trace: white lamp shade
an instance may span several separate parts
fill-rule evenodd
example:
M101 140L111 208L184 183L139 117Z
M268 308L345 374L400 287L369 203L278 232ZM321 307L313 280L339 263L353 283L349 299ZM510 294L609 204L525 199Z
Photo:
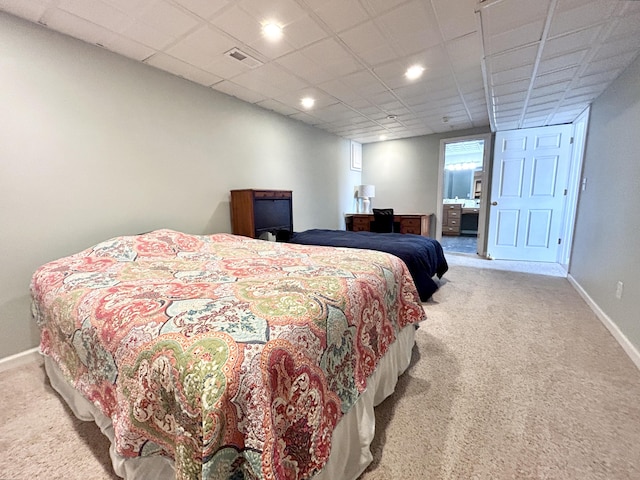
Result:
M375 197L375 186L373 185L360 185L358 188L358 197L363 198L371 198Z

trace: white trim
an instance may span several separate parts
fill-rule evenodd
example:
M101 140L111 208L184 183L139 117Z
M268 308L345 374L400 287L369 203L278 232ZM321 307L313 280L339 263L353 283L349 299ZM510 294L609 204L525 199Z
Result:
M578 200L580 193L580 179L582 171L588 128L590 109L589 105L573 123L574 130L573 135L574 141L572 150L570 171L567 186L568 195L563 214L564 222L563 231L561 235L562 241L559 257L559 263L568 271L570 268L570 258L572 253L573 239L575 228Z
M0 359L0 373L29 363L42 363L42 357L37 346L34 348L30 349L8 357Z
M438 175L437 200L436 207L436 226L435 239L439 241L442 239L442 223L444 180L445 152L446 144L478 140L484 140L482 175L482 192L480 202L480 206L477 243L477 252L480 257L485 257L486 253L486 227L488 215L488 194L489 180L491 176L491 166L492 162L491 155L493 144L493 136L490 132L485 134L469 135L460 137L444 138L440 140L440 145Z
M640 368L640 353L637 348L633 345L619 328L612 320L595 302L582 287L572 276L570 273L566 276L570 283L579 294L586 302L600 320L624 350L639 370Z

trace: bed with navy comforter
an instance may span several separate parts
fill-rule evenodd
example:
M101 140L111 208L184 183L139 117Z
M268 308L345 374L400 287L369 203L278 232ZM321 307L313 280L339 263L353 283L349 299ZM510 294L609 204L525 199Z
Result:
M438 284L433 280L434 275L440 278L448 271L448 266L442 247L438 241L424 236L409 234L360 232L320 229L313 229L300 232L295 232L289 242L298 244L343 247L376 250L392 254L403 260L408 267L418 291L421 301L427 301L438 288Z

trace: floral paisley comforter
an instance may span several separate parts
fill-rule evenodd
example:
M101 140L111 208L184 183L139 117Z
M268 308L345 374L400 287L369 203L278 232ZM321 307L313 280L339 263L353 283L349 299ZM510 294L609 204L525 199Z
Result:
M409 272L401 259L381 252L265 242L226 234L195 236L169 230L159 230L144 235L113 238L77 254L44 265L35 272L31 286L34 316L41 329L41 351L52 358L72 385L114 422L116 450L123 456L165 455L174 459L177 479L304 479L318 472L328 458L333 428L366 387L367 380L401 328L424 319L424 313Z

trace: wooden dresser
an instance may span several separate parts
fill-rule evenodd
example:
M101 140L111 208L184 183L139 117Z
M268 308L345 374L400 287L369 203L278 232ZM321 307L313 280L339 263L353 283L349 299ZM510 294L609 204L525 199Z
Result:
M430 233L430 226L432 214L395 214L393 222L399 226L399 233L420 235L428 237ZM345 214L346 231L370 231L371 223L374 219L374 214Z
M271 190L245 189L243 190L231 190L231 221L233 234L257 238L263 233L269 232L277 235L287 231L289 235L293 232L292 211L292 191L286 190Z
M442 235L456 236L460 236L460 229L462 213L462 204L443 204L442 229Z

